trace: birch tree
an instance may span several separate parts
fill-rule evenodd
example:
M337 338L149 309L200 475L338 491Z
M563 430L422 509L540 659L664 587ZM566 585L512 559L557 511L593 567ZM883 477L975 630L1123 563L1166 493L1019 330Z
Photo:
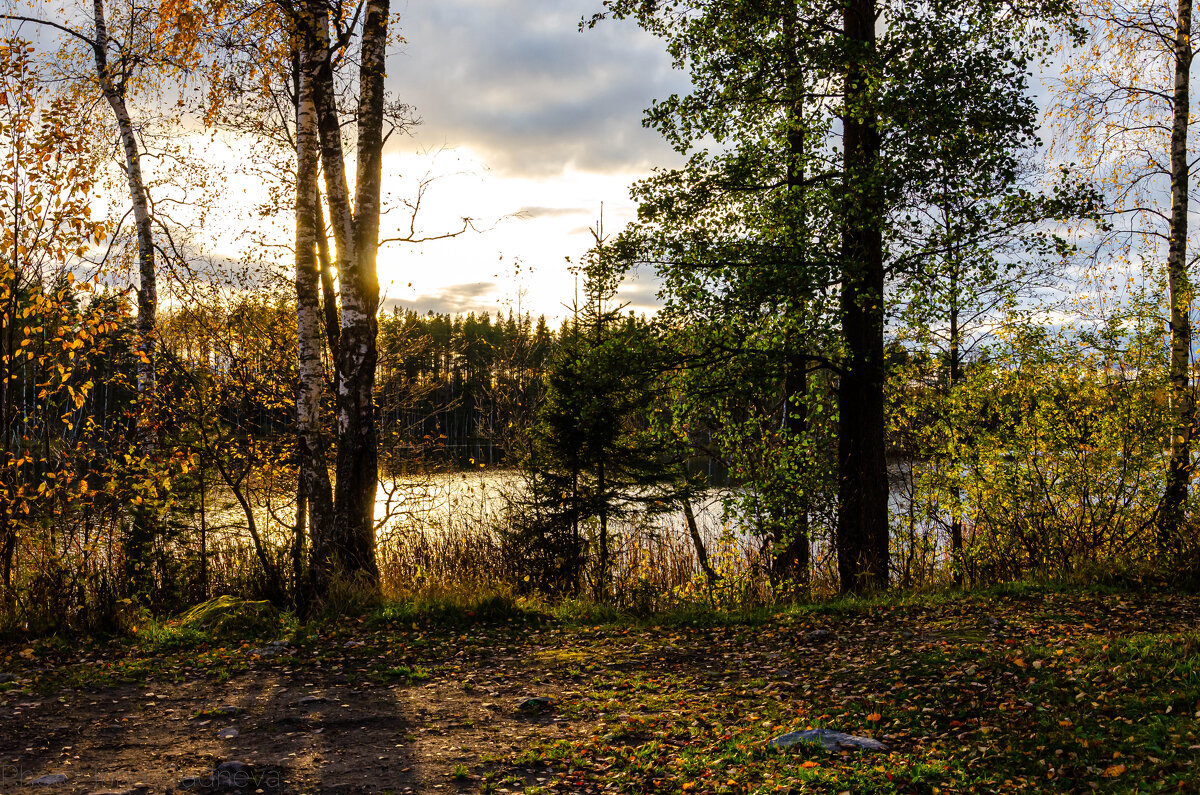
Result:
M1194 473L1195 396L1191 373L1193 282L1191 271L1195 256L1188 253L1189 202L1193 186L1195 154L1189 143L1192 4L1191 0L1129 0L1120 2L1080 2L1079 19L1090 29L1091 41L1067 62L1057 89L1055 117L1064 136L1059 148L1068 149L1104 188L1113 226L1097 243L1098 256L1112 256L1132 271L1137 260L1161 258L1166 273L1169 345L1168 383L1171 420L1168 463L1159 514L1158 547L1166 555L1179 549L1191 478Z
M298 353L297 440L299 479L297 518L298 546L306 510L310 519L318 575L326 578L327 545L332 538L333 507L331 486L326 461L327 446L320 415L325 382L325 370L321 356L319 281L322 274L328 273L328 255L318 261L318 252L326 247L317 244L326 240L323 220L319 222L320 194L318 186L319 144L314 90L318 62L314 56L316 46L311 29L299 30L296 109L295 284L296 288ZM331 351L336 359L336 337L331 325L329 336Z
M158 302L154 224L151 200L142 168L142 148L130 108L131 94L148 79L147 72L167 65L171 61L158 26L165 19L180 21L177 14L164 14L160 8L129 3L121 6L121 35L112 33L105 0L91 0L88 25L74 27L43 17L0 13L0 19L30 24L65 34L69 40L86 47L92 63L95 85L111 112L123 157L123 171L135 230L137 273L137 328L139 332L137 382L139 404L138 421L138 442L141 453L146 456L152 455L158 445L155 416L156 352L155 328Z
M367 0L350 11L315 0L304 0L285 6L300 41L299 70L296 266L302 383L299 417L304 454L313 461L304 474L313 521L312 562L317 595L324 595L337 579L361 579L373 588L378 582L374 532L374 503L378 480L378 449L373 396L377 358L377 317L379 290L376 264L379 242L383 145L386 139L384 82L390 9L387 0ZM337 274L341 313L337 338L336 383L337 452L332 506L324 504L324 487L315 461L321 450L312 421L319 394L313 372L318 363L315 247L317 154L324 177L325 194L336 252L333 262ZM335 56L358 33L358 59L354 193L350 188L335 81Z

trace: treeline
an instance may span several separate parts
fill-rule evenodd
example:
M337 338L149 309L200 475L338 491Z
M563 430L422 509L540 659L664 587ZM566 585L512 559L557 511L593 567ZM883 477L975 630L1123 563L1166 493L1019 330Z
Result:
M518 465L522 452L520 444L540 403L546 366L556 340L544 317L516 316L512 313L454 315L398 309L379 317L379 395L381 432L411 449L411 466L444 465ZM397 454L393 461L403 468L403 458Z

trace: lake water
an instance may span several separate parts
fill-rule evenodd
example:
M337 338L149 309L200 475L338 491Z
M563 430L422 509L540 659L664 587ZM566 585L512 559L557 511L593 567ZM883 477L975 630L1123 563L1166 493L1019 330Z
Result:
M376 493L375 522L381 544L398 535L440 532L496 526L510 502L523 492L524 481L519 471L499 469L447 472L382 478ZM213 487L209 492L206 520L207 530L213 538L224 538L235 545L248 544L245 514L227 490ZM257 525L263 536L276 544L291 538L295 509L293 499L267 496L264 488L262 495L252 490L249 495ZM729 491L713 489L694 502L693 509L701 535L707 542L720 538L725 526L721 501ZM686 522L681 508L635 522L637 531L687 536ZM634 523L614 521L611 526L615 532L630 532ZM731 528L737 533L740 525L735 521Z
M417 539L479 539L481 531L499 526L509 502L521 494L524 483L520 472L500 468L383 478L377 491L375 516L377 536L381 553ZM732 489L711 489L692 505L697 524L707 549L747 560L755 558L761 542L746 530L750 523L726 514L723 501L732 495ZM925 571L938 565L947 546L943 528L935 521L907 531L912 540L904 542L895 521L909 508L903 482L910 473L907 467L892 465L890 498L896 554L902 577L911 566ZM643 547L667 545L689 556L692 545L682 508L635 520L610 522L614 543ZM207 522L210 550L247 551L251 545L244 514L228 493L211 492ZM293 500L260 498L251 493L255 517L261 533L270 543L284 547L291 541L295 509ZM830 536L814 521L811 549L814 569L829 572L836 566ZM914 559L909 551L919 548L921 560ZM925 538L918 545L917 536Z

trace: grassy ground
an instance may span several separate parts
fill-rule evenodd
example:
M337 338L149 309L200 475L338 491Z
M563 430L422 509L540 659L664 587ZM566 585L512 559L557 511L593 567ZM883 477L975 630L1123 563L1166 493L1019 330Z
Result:
M362 619L298 626L285 617L252 637L210 641L190 630L152 625L110 642L54 639L0 646L0 670L17 678L0 686L0 764L27 775L68 774L56 791L94 791L98 783L163 792L235 758L254 764L258 777L248 791L770 793L1160 792L1200 790L1200 598L1163 592L1094 592L1024 587L989 592L834 602L750 615L697 613L637 621L577 609L566 619L496 603L471 611L418 611L395 605ZM889 751L830 754L814 746L772 751L765 743L788 730L823 727L883 740ZM552 704L520 709L526 696L551 696ZM261 653L267 639L287 640L280 653ZM16 788L16 777L0 775L0 793ZM229 742L213 735L232 726L241 736Z

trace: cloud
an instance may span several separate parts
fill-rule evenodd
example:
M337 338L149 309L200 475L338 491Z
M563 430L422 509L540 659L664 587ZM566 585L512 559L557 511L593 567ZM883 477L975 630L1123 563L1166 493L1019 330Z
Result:
M626 277L619 287L617 295L617 301L626 305L625 312L632 311L636 314L652 314L662 307L662 303L658 297L658 293L662 285L661 280L657 275L647 271L640 271Z
M586 208L564 207L526 206L512 213L513 217L523 220L529 220L539 218L548 217L553 218L573 215L586 214L592 211Z
M389 66L389 86L399 98L414 105L424 123L413 132L424 145L468 146L484 154L490 167L506 175L539 176L558 173L567 168L605 172L643 170L677 159L658 133L641 127L642 112L654 99L687 89L686 77L672 69L663 44L630 23L607 22L592 30L578 31L579 20L601 8L597 0L442 0L436 3L407 3L401 7L401 30L408 44Z
M410 299L399 299L387 298L382 301L382 311L391 311L394 307L403 310L411 309L423 314L428 311L445 314L466 314L470 312L483 312L494 313L498 308L496 295L499 291L498 284L492 281L482 281L450 285L434 293L422 294Z

